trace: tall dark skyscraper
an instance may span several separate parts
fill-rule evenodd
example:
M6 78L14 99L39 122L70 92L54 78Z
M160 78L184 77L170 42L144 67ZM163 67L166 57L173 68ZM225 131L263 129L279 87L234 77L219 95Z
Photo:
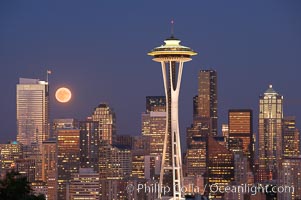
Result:
M262 96L260 96L259 105L259 173L261 173L259 176L259 181L264 182L266 181L269 182L277 180L278 169L282 156L282 130L283 108L283 96L279 95L273 88L271 84Z
M99 122L95 121L92 121L92 119L88 119L88 120L79 122L80 134L80 167L83 168L91 168L96 172L100 171L99 170L98 162L99 160L99 150L100 146L99 131Z
M204 175L208 166L207 165L207 147L208 136L217 136L217 72L214 70L200 70L198 77L198 95L193 98L193 124L187 130L186 142L187 144L187 150L185 158L186 168L186 173L185 175L189 176Z
M200 70L198 78L198 84L199 82L198 91L198 95L195 99L194 101L194 105L198 105L196 106L198 107L193 109L196 111L194 120L198 122L197 123L201 125L203 130L207 129L208 133L209 134L213 134L211 135L216 136L218 133L218 122L217 124L218 116L218 112L217 107L218 103L217 96L217 72L214 70Z

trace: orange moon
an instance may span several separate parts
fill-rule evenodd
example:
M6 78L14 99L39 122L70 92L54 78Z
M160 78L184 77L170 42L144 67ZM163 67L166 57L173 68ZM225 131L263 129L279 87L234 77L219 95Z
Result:
M55 95L57 101L61 103L65 103L69 102L72 96L72 95L71 91L68 88L62 87L58 89L57 88Z

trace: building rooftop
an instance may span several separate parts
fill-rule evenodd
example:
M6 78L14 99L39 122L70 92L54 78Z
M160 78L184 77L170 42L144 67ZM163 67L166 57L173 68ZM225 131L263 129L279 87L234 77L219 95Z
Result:
M278 94L273 88L271 84L270 83L269 87L265 92L265 94Z

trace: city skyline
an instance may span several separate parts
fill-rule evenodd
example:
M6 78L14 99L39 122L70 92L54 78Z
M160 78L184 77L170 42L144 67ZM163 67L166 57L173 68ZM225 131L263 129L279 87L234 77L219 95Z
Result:
M154 67L145 54L152 46L170 35L170 20L174 17L175 25L175 35L180 38L185 38L185 43L199 53L195 60L187 64L183 76L182 92L180 96L180 134L184 137L186 128L190 125L192 117L192 98L197 92L197 78L199 70L212 68L218 71L219 75L218 94L220 100L219 105L219 132L221 132L221 123L227 123L227 109L238 108L249 108L254 110L254 131L258 132L256 127L258 112L257 98L270 83L285 97L284 108L285 115L295 115L298 128L301 111L291 108L300 104L301 98L294 90L300 82L297 77L298 67L301 61L297 54L300 50L300 15L297 11L301 4L296 3L260 3L256 2L252 4L235 2L217 4L204 2L187 5L190 9L185 16L175 16L168 13L156 16L155 24L149 10L156 8L148 3L146 7L141 4L136 4L133 8L141 8L138 13L147 12L138 20L127 4L128 11L116 7L118 12L110 13L114 6L109 3L102 5L98 4L88 5L86 9L81 10L85 16L81 22L75 14L81 8L78 3L73 4L69 18L63 15L67 5L62 2L59 8L51 4L48 10L46 4L40 3L35 4L33 10L29 12L30 3L24 3L22 9L11 3L2 6L5 10L0 20L2 26L0 40L4 45L0 46L1 66L6 67L1 74L1 89L8 92L1 100L1 110L7 114L6 118L1 117L2 124L0 140L3 143L16 137L14 94L14 88L19 77L45 79L47 69L52 70L53 74L49 77L50 87L50 104L51 118L74 117L83 121L100 102L107 102L114 108L117 118L117 133L122 134L140 135L141 131L141 114L144 110L144 100L145 96L164 94L160 69ZM74 97L69 104L63 105L56 102L53 95L58 86L67 86L73 91ZM134 90L122 91L118 89L120 83ZM23 26L19 19L24 14L24 26L23 33L19 32ZM100 17L104 15L113 16L110 22ZM190 19L196 20L192 25L184 22ZM259 15L252 17L247 15L254 11ZM133 47L129 53L125 53L125 47ZM218 12L209 13L206 9L214 9ZM172 7L180 9L179 3L175 3ZM109 9L102 14L97 9ZM73 31L80 26L84 26L83 30ZM113 48L120 41L120 49ZM237 4L241 9L237 9L230 7ZM116 52L122 61L115 59ZM75 52L71 47L81 47ZM142 86L137 86L136 82L143 82ZM127 106L122 104L121 99L127 102ZM14 45L19 49L14 54ZM124 75L130 75L131 79L126 79ZM26 46L30 48L32 52L25 50ZM36 10L44 10L44 15ZM66 23L70 24L64 29L62 28ZM126 14L128 18L120 18ZM223 4L227 9L221 9ZM112 23L118 26L108 26ZM48 20L49 26L44 22ZM51 10L55 10L55 16ZM41 48L45 43L45 49ZM132 117L126 117L130 113ZM53 41L53 45L48 41Z

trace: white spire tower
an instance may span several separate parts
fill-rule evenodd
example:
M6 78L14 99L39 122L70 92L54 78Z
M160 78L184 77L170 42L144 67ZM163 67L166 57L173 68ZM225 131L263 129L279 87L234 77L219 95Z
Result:
M183 66L184 62L190 61L192 56L198 54L188 47L179 45L181 41L173 37L173 28L172 26L172 33L171 37L165 40L165 44L152 50L148 55L153 56L153 60L161 63L166 99L166 111L167 115L166 124L166 130L164 142L160 175L159 186L162 187L167 186L172 190L168 195L159 193L159 199L173 199L175 200L182 199L183 195L181 191L183 184L182 164L181 153L180 139L178 115L178 102Z

